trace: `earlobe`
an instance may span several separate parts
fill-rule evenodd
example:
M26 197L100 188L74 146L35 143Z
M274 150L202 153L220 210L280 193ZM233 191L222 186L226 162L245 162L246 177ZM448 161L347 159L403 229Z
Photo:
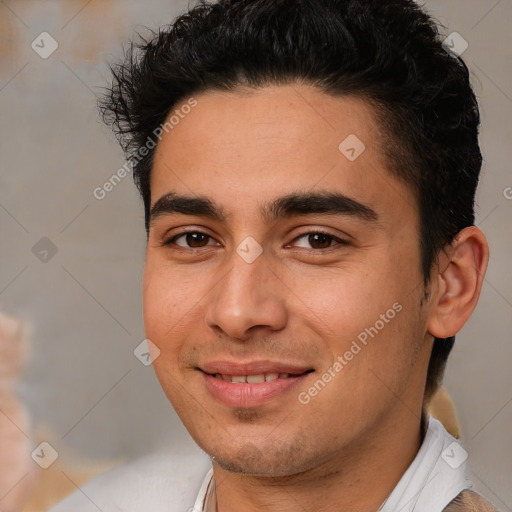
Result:
M489 250L487 241L482 231L474 225L460 231L444 255L442 267L437 277L439 283L437 295L432 303L427 328L428 332L437 338L446 338L456 335L462 328L474 310L479 298L489 258Z

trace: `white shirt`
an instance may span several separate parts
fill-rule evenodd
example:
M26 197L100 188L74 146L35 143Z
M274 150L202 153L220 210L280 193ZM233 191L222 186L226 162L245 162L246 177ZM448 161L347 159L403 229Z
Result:
M213 490L211 463L209 457L198 449L193 449L190 454L180 455L165 453L150 455L114 469L92 480L48 512L55 512L105 512L203 512L209 493ZM439 421L430 417L425 438L415 458L394 489L379 509L380 512L441 512L462 490L472 488L468 475L467 453L457 440L448 433ZM213 504L208 512L216 512Z

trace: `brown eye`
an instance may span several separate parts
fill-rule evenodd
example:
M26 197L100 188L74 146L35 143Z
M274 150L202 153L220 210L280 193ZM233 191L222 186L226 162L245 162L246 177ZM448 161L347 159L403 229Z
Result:
M295 245L302 248L322 250L320 249L326 249L336 245L347 245L347 242L328 233L320 232L310 232L299 236L295 240ZM304 240L299 243L297 242L300 240Z
M164 245L176 245L181 247L190 248L200 248L208 246L208 242L213 239L209 235L199 232L194 232L185 232L175 236L166 241ZM178 240L182 240L182 243L178 242Z
M192 247L201 247L206 246L209 238L207 235L201 233L186 233L185 238L186 242Z
M318 233L314 234L310 234L308 238L309 243L310 243L313 248L326 248L330 246L332 241L333 237L330 236L322 233Z

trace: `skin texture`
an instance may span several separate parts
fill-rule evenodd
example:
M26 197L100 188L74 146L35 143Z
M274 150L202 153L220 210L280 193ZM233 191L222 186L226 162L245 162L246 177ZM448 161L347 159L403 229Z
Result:
M225 211L225 222L200 215L166 214L153 217L149 233L144 280L144 319L147 338L154 344L154 370L167 396L195 441L213 458L219 512L263 510L296 511L299 502L305 510L375 511L390 493L420 447L420 424L425 378L434 336L446 337L456 333L471 314L477 300L487 260L486 240L477 228L467 228L441 258L426 291L420 266L418 210L411 189L389 173L382 149L386 137L380 134L371 108L363 99L328 96L304 84L264 87L256 91L208 92L196 96L197 106L158 142L151 179L152 205L172 191L182 195L207 197ZM231 407L215 399L205 386L204 374L197 368L218 359L233 361L282 361L313 370L297 387L259 406ZM260 207L271 200L296 192L338 192L374 210L376 222L353 215L297 215L268 222L261 214ZM397 303L401 310L305 405L298 400L299 393L308 391L348 351L359 334L372 326ZM355 161L348 160L337 147L349 134L356 134L367 148ZM235 250L250 235L264 251L250 264ZM306 235L321 229L333 238L313 240ZM185 229L208 236L175 238Z

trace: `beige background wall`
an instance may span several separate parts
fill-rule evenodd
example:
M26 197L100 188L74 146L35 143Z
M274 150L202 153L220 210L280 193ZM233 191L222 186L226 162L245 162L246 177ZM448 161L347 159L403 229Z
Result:
M132 352L144 338L141 310L141 276L144 252L143 211L130 175L102 200L95 199L93 192L124 164L123 155L97 115L95 97L108 78L107 61L120 53L120 44L144 26L157 27L187 8L187 1L83 0L4 0L0 8L0 309L26 318L33 325L32 353L19 390L31 413L35 430L51 429L57 451L69 447L90 458L134 457L188 436L164 396L151 370L136 359ZM491 247L491 261L478 310L459 336L448 366L445 384L455 402L477 487L503 510L512 510L512 335L511 221L512 217L512 129L511 0L429 0L427 6L446 27L446 34L457 30L470 45L463 55L471 70L482 113L481 143L485 159L477 207L478 223L487 234ZM60 46L48 59L42 59L31 47L31 42L43 31L50 33ZM40 261L42 250L48 250L47 262Z

